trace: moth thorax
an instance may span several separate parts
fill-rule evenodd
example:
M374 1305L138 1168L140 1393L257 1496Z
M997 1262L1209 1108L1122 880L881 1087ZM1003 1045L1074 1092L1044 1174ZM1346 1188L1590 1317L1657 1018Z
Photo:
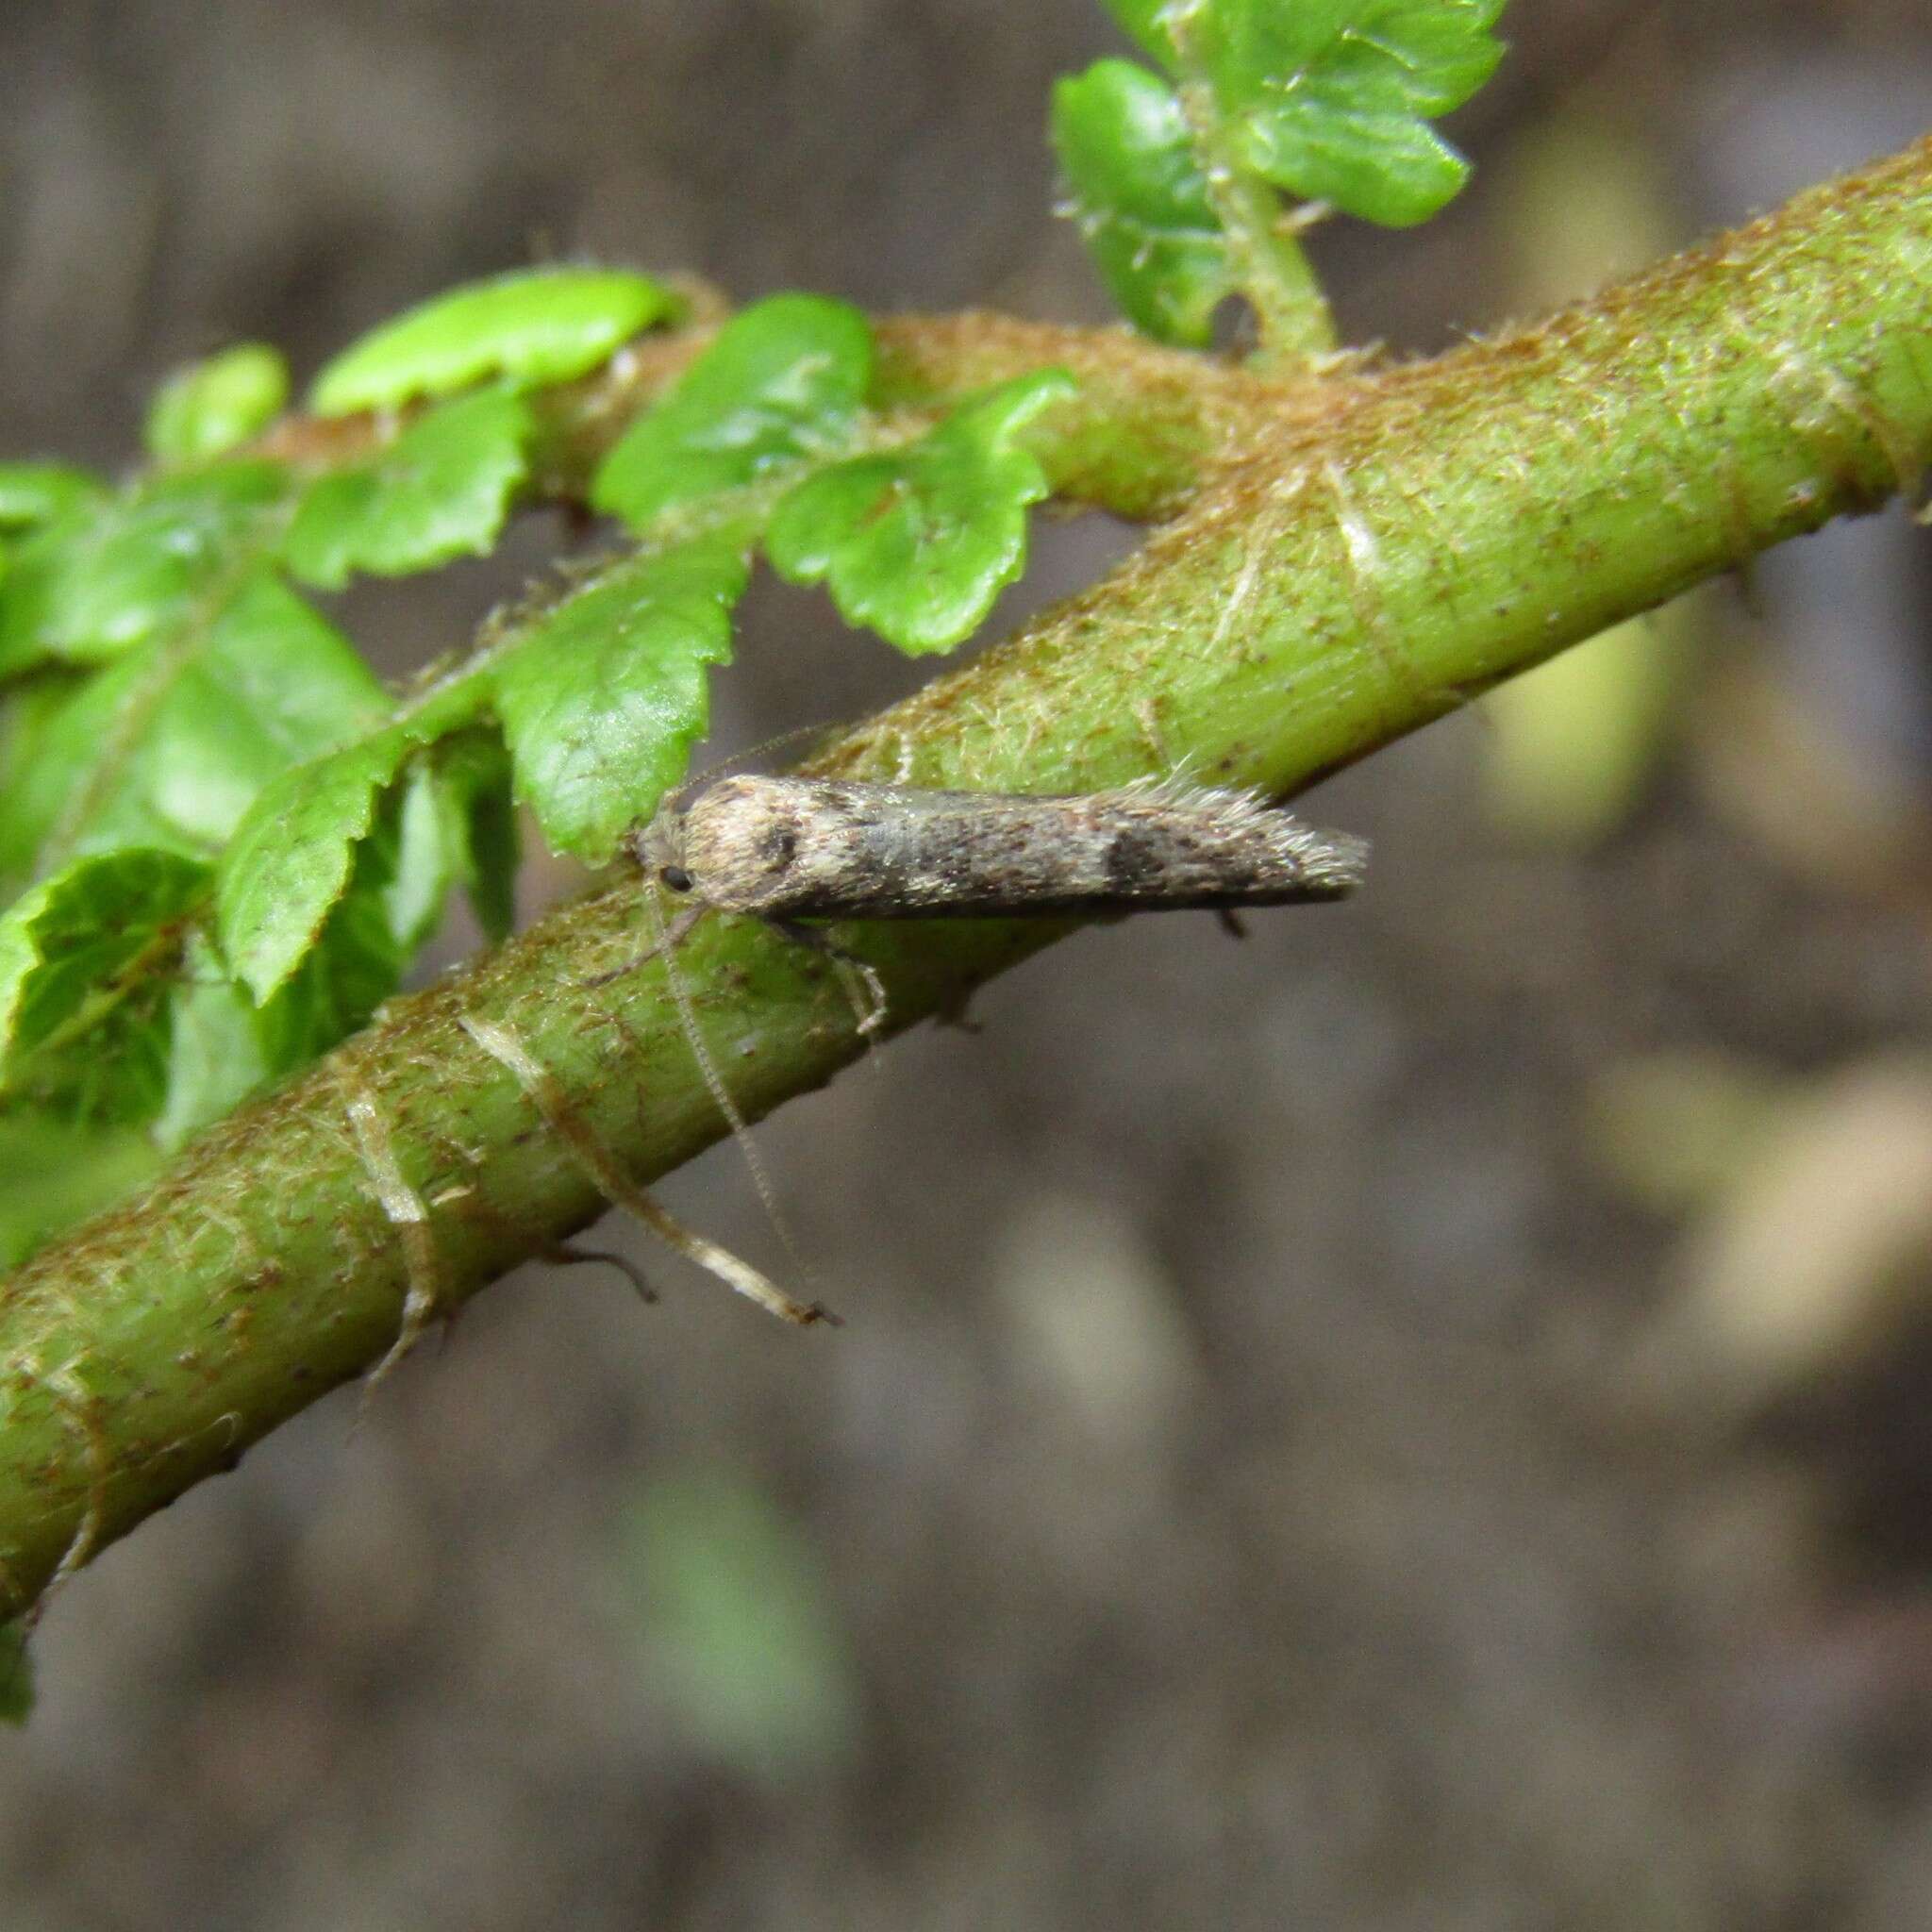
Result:
M746 779L726 779L706 790L680 816L682 861L705 896L721 906L753 911L785 893L803 832L797 803L783 787Z

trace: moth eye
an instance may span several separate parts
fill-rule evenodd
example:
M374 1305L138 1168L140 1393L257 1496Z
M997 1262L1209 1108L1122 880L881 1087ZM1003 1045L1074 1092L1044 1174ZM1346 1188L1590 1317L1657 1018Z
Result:
M661 869L659 876L664 886L675 892L685 893L692 891L693 881L691 874L681 867L668 866Z

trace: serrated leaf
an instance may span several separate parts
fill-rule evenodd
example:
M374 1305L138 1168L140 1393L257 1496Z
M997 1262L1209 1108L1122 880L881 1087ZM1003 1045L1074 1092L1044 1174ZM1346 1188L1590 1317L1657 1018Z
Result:
M1147 53L1173 68L1178 58L1167 20L1178 10L1184 13L1190 10L1184 2L1177 9L1175 0L1105 0L1105 5L1122 29Z
M400 406L419 396L443 395L495 375L521 389L566 381L593 369L634 335L673 311L676 300L665 287L638 273L557 266L515 272L458 288L410 310L358 341L323 369L311 391L310 407L323 417Z
M667 395L635 423L600 466L591 489L591 505L641 532L667 508L751 484L775 468L847 450L873 375L873 337L862 314L845 304L815 296L785 293L758 303L733 319Z
M145 447L161 462L180 466L203 463L249 440L266 426L285 407L290 388L287 362L276 349L264 343L241 343L177 372L161 386L150 406L144 425Z
M158 847L196 858L213 858L262 788L290 765L340 744L387 711L387 694L355 651L318 613L264 571L249 580L206 622L159 636L79 687L39 724L26 753L0 798L0 873L42 868L70 857L131 845Z
M42 826L21 809L22 787L39 762L46 735L70 705L85 678L76 673L48 672L17 682L0 693L0 904L11 896L31 875Z
M440 406L410 425L373 463L317 478L303 500L286 538L284 553L292 574L308 584L340 590L356 572L395 576L422 571L464 555L485 554L491 548L506 518L512 494L527 472L525 447L535 426L529 405L507 390L495 388Z
M1210 0L1183 19L1182 67L1202 73L1213 92L1230 161L1301 197L1326 201L1348 212L1390 226L1426 220L1457 193L1469 174L1469 163L1426 124L1464 103L1491 75L1504 51L1491 33L1505 0Z
M394 783L418 741L405 726L391 726L325 757L284 772L263 789L222 853L217 886L217 931L228 965L259 1003L267 1001L295 971L348 887L358 848L370 837L381 794Z
M185 944L187 924L207 902L212 877L208 866L168 852L132 849L79 860L24 894L0 920L0 1091L68 1118L137 1124L158 1112L166 1097L173 973Z
M598 864L609 859L623 832L653 811L658 800L682 775L691 746L706 730L708 714L707 667L729 659L732 609L747 580L742 549L726 538L712 538L625 559L554 608L494 672L495 705L515 766L517 785L553 847Z
M1178 98L1158 77L1128 60L1105 60L1057 84L1053 96L1052 137L1071 199L1070 209L1117 306L1138 328L1160 341L1203 347L1211 341L1214 308L1234 288L1229 255Z
M913 654L948 650L974 631L1003 587L1019 575L1024 561L1026 507L1047 493L1047 481L1037 458L1013 440L1020 427L1075 386L1063 372L1047 371L1014 379L962 406L931 432L901 450L837 464L807 479L778 504L767 532L767 552L776 571L795 582L825 581L847 622L870 626L903 650Z
M12 530L38 527L83 506L103 501L108 494L105 484L85 471L51 461L0 463L0 529Z
M217 589L219 578L267 540L288 486L286 474L277 464L238 460L157 479L101 504L79 503L22 545L0 585L0 677L11 676L50 659L82 663L108 661L190 617L194 603Z
M448 818L445 836L456 861L457 874L486 938L496 943L508 937L515 924L515 884L520 857L519 826L512 788L512 769L507 749L496 733L466 730L438 745L436 756L437 794Z
M321 930L256 1016L264 1058L272 1072L279 1073L307 1063L361 1026L398 985L409 952L395 927L395 892L402 858L402 800L395 796L378 802L371 833L354 846L349 880L328 911ZM414 894L404 893L403 903L413 903Z
M188 1065L179 1047L175 1061L177 1084L160 1127L180 1130L214 1117L256 1084L307 1063L358 1029L396 988L411 956L438 923L455 865L442 818L425 772L396 785L394 772L376 777L359 796L338 791L335 821L327 822L329 777L346 782L345 766L376 761L366 743L324 765L325 782L311 785L296 806L303 823L290 827L293 844L278 850L258 814L250 816L230 846L217 881L217 927L225 934L232 919L256 919L258 938L267 939L277 912L286 914L286 957L273 964L271 984L259 959L224 946L233 982L197 1001L194 1013L216 1051L229 1038L227 1065L203 1056ZM225 908L220 893L245 877L255 892ZM292 896L287 907L276 904L283 884ZM308 893L307 908L292 899Z
M394 804L397 848L394 874L383 889L384 917L405 961L434 937L441 923L448 896L461 877L462 847L443 795L440 774L431 760L420 759L410 764Z
M80 1125L36 1110L14 1108L0 1114L0 1274L17 1267L43 1243L80 1220L113 1204L152 1174L158 1164L158 1153L146 1135L137 1129ZM0 1673L9 1667L0 1658Z
M147 1128L154 1148L172 1152L201 1127L229 1112L275 1072L264 1049L258 1011L244 990L230 980L208 938L198 932L192 937L170 998L170 1030L166 1091L159 1112Z

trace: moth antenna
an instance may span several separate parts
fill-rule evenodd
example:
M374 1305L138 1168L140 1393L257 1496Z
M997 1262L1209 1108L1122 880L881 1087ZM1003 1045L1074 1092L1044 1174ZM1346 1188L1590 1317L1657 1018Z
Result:
M799 1304L750 1264L686 1226L626 1175L586 1124L574 1114L558 1080L536 1060L511 1030L474 1016L462 1016L458 1023L478 1047L510 1072L550 1128L576 1158L608 1200L632 1213L668 1246L771 1313L794 1325L838 1324L836 1317L820 1304Z
M832 960L853 1012L858 1032L869 1056L890 1012L890 1000L882 978L869 961L842 947L822 930L794 920L768 917L764 923L790 940ZM867 997L858 996L861 985Z
M829 739L843 727L836 724L813 724L794 727L769 737L708 764L693 778L688 778L679 791L688 791L715 781L722 776L736 774L757 760L776 750L808 742L814 744Z
M646 879L644 896L654 937L654 950L662 955L666 979L682 1028L708 1090L739 1147L769 1219L795 1270L809 1286L817 1286L779 1204L777 1193L750 1128L728 1088L698 1028L690 987L675 957L675 948L655 881Z

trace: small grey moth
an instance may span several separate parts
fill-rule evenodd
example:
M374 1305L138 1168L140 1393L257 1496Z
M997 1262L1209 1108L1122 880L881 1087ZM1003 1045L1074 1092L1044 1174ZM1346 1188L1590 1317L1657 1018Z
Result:
M753 914L780 924L802 919L1074 916L1161 909L1244 908L1339 898L1361 883L1368 849L1359 839L1318 830L1248 794L1165 783L1064 796L954 791L841 780L738 775L714 781L687 799L674 794L632 842L636 858L669 890L719 910Z
M744 1150L759 1191L782 1235L784 1223L746 1123L706 1043L674 953L705 910L749 914L858 973L873 998L869 1012L855 1002L860 1036L874 1035L886 1019L886 990L875 969L801 921L1027 915L1095 916L1151 909L1216 908L1230 921L1237 908L1342 897L1362 880L1368 852L1363 841L1318 830L1246 793L1188 787L1173 780L1074 796L979 793L841 780L732 775L670 795L628 845L639 864L668 891L693 902L668 925L656 892L644 896L683 1028L714 1101ZM824 1318L822 1307L796 1303L736 1258L688 1241L684 1247L740 1291L795 1322Z

